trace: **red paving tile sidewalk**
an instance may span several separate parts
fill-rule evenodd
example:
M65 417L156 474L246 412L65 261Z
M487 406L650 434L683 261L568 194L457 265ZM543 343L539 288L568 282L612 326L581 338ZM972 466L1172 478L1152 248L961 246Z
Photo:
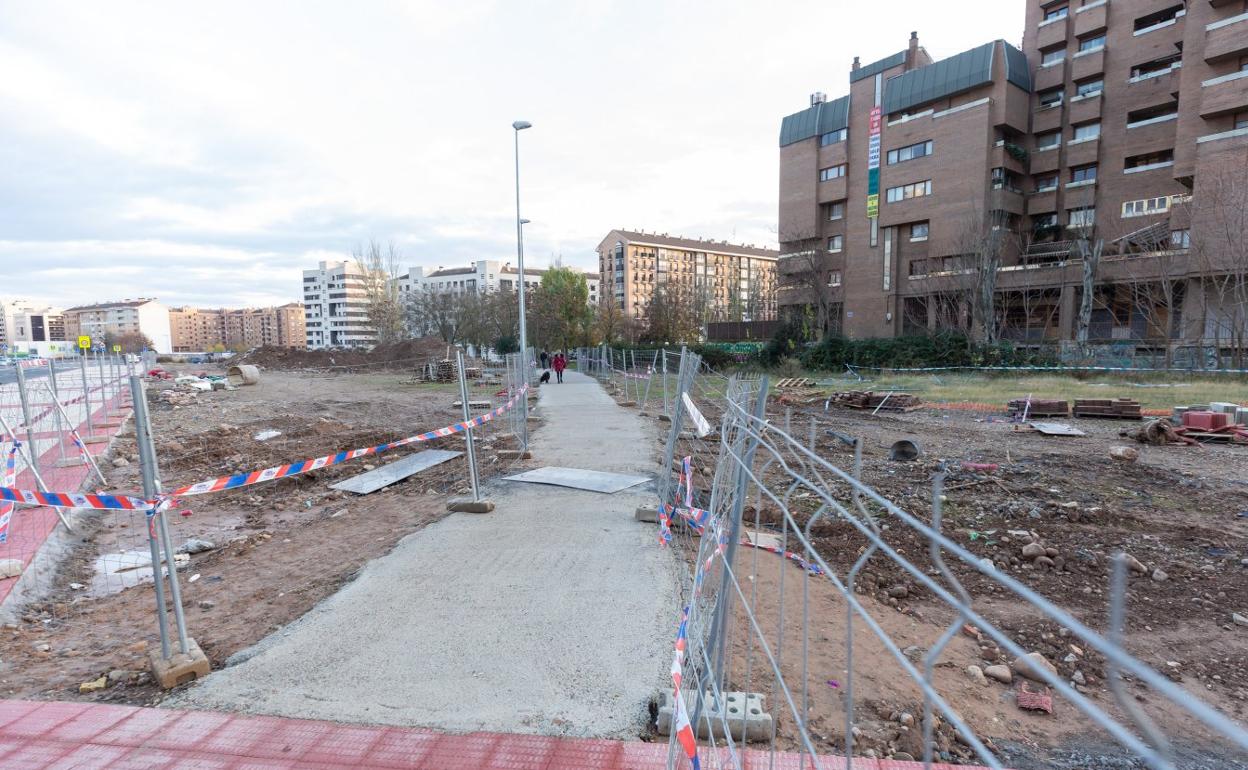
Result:
M656 770L666 767L667 744L490 733L451 735L421 729L355 725L262 716L66 702L0 701L0 766L6 770L70 769L153 770L160 768L198 768L206 770L338 769L385 768L412 770ZM772 764L766 752L748 751L743 766L753 769L802 770L804 764L796 753L777 754ZM854 770L916 770L922 763L854 760ZM814 766L808 757L804 766L841 770L844 759L822 755ZM702 767L732 767L731 761L716 763L703 748ZM688 766L681 758L675 767Z

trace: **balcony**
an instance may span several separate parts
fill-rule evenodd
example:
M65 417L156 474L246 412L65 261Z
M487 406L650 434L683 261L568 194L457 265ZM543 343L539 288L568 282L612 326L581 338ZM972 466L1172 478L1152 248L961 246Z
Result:
M1231 73L1204 81L1201 85L1201 95L1200 116L1206 119L1222 115L1248 110L1248 70Z
M1172 97L1178 95L1180 88L1181 63L1176 62L1167 68L1129 78L1127 82L1127 88L1126 95L1131 104L1141 104L1167 101L1167 97Z
M1005 188L989 190L988 199L988 209L993 210L998 210L1021 216L1024 212L1024 196L1019 192Z
M1056 145L1046 148L1037 148L1031 151L1030 158L1030 170L1032 174L1040 174L1057 170L1060 165L1060 145Z
M1248 12L1206 25L1206 33L1204 57L1207 62L1215 62L1223 59L1241 56L1248 52Z
M1079 166L1097 162L1099 154L1099 147L1100 143L1099 138L1084 140L1074 140L1067 143L1065 163L1068 166Z
M1007 148L1007 143L1000 141L992 148L990 155L990 167L1000 167L1021 175L1026 173L1025 167L1026 151L1016 145L1010 144ZM1022 153L1022 159L1016 157L1016 153ZM1012 153L1011 148L1015 148Z
M843 176L838 178L818 183L817 192L817 202L823 203L847 199L847 177Z
M1071 58L1071 79L1077 81L1083 80L1103 73L1105 68L1106 47L1102 47L1078 53Z
M1042 49L1066 42L1071 18L1067 16L1055 20L1039 23L1037 31L1036 48Z
M1061 128L1063 124L1063 105L1059 103L1052 106L1039 106L1033 114L1032 123L1032 132L1037 133L1043 133Z
M1049 65L1038 66L1033 77L1033 90L1039 92L1062 86L1065 82L1068 61L1064 59Z
M1083 97L1075 97L1070 100L1068 108L1068 122L1073 125L1087 122L1101 117L1103 101L1103 92L1097 92Z
M1057 187L1051 187L1042 192L1035 192L1028 196L1026 206L1027 214L1033 216L1037 214L1053 213L1057 211Z
M1108 0L1103 0L1102 2L1086 5L1076 9L1075 18L1075 36L1080 37L1089 33L1105 28L1107 24Z

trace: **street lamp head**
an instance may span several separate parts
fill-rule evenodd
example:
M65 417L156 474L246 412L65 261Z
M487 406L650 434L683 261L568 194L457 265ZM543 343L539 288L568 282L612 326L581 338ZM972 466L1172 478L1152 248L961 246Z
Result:
M517 131L530 128L533 125L527 121L515 121L512 125L515 130Z
M527 224L531 223L531 220L527 219L521 219L520 222L521 225Z

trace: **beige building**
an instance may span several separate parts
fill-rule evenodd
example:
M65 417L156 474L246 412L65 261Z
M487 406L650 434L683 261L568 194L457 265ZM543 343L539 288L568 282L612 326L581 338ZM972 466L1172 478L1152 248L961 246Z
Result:
M262 345L297 348L305 348L305 325L303 304L291 303L277 307L233 309L207 309L187 307L170 309L170 322L174 352L200 352L209 351L219 346L229 349L258 347Z
M602 298L612 300L632 318L642 317L657 291L664 291L680 300L698 303L706 310L707 321L769 321L776 317L776 267L779 251L754 246L625 230L612 230L598 246Z
M96 343L106 335L118 337L133 334L142 334L150 340L157 353L172 353L170 317L168 308L154 299L141 298L69 308L64 311L65 337L71 341L82 335L91 336Z

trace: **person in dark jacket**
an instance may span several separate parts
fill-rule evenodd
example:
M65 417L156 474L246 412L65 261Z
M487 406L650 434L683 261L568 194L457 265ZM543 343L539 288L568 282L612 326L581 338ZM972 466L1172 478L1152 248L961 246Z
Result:
M562 352L559 352L555 354L553 361L553 367L555 370L558 384L563 382L563 373L566 366L566 360Z
M539 357L542 370L548 368L549 356L546 350L542 350Z

